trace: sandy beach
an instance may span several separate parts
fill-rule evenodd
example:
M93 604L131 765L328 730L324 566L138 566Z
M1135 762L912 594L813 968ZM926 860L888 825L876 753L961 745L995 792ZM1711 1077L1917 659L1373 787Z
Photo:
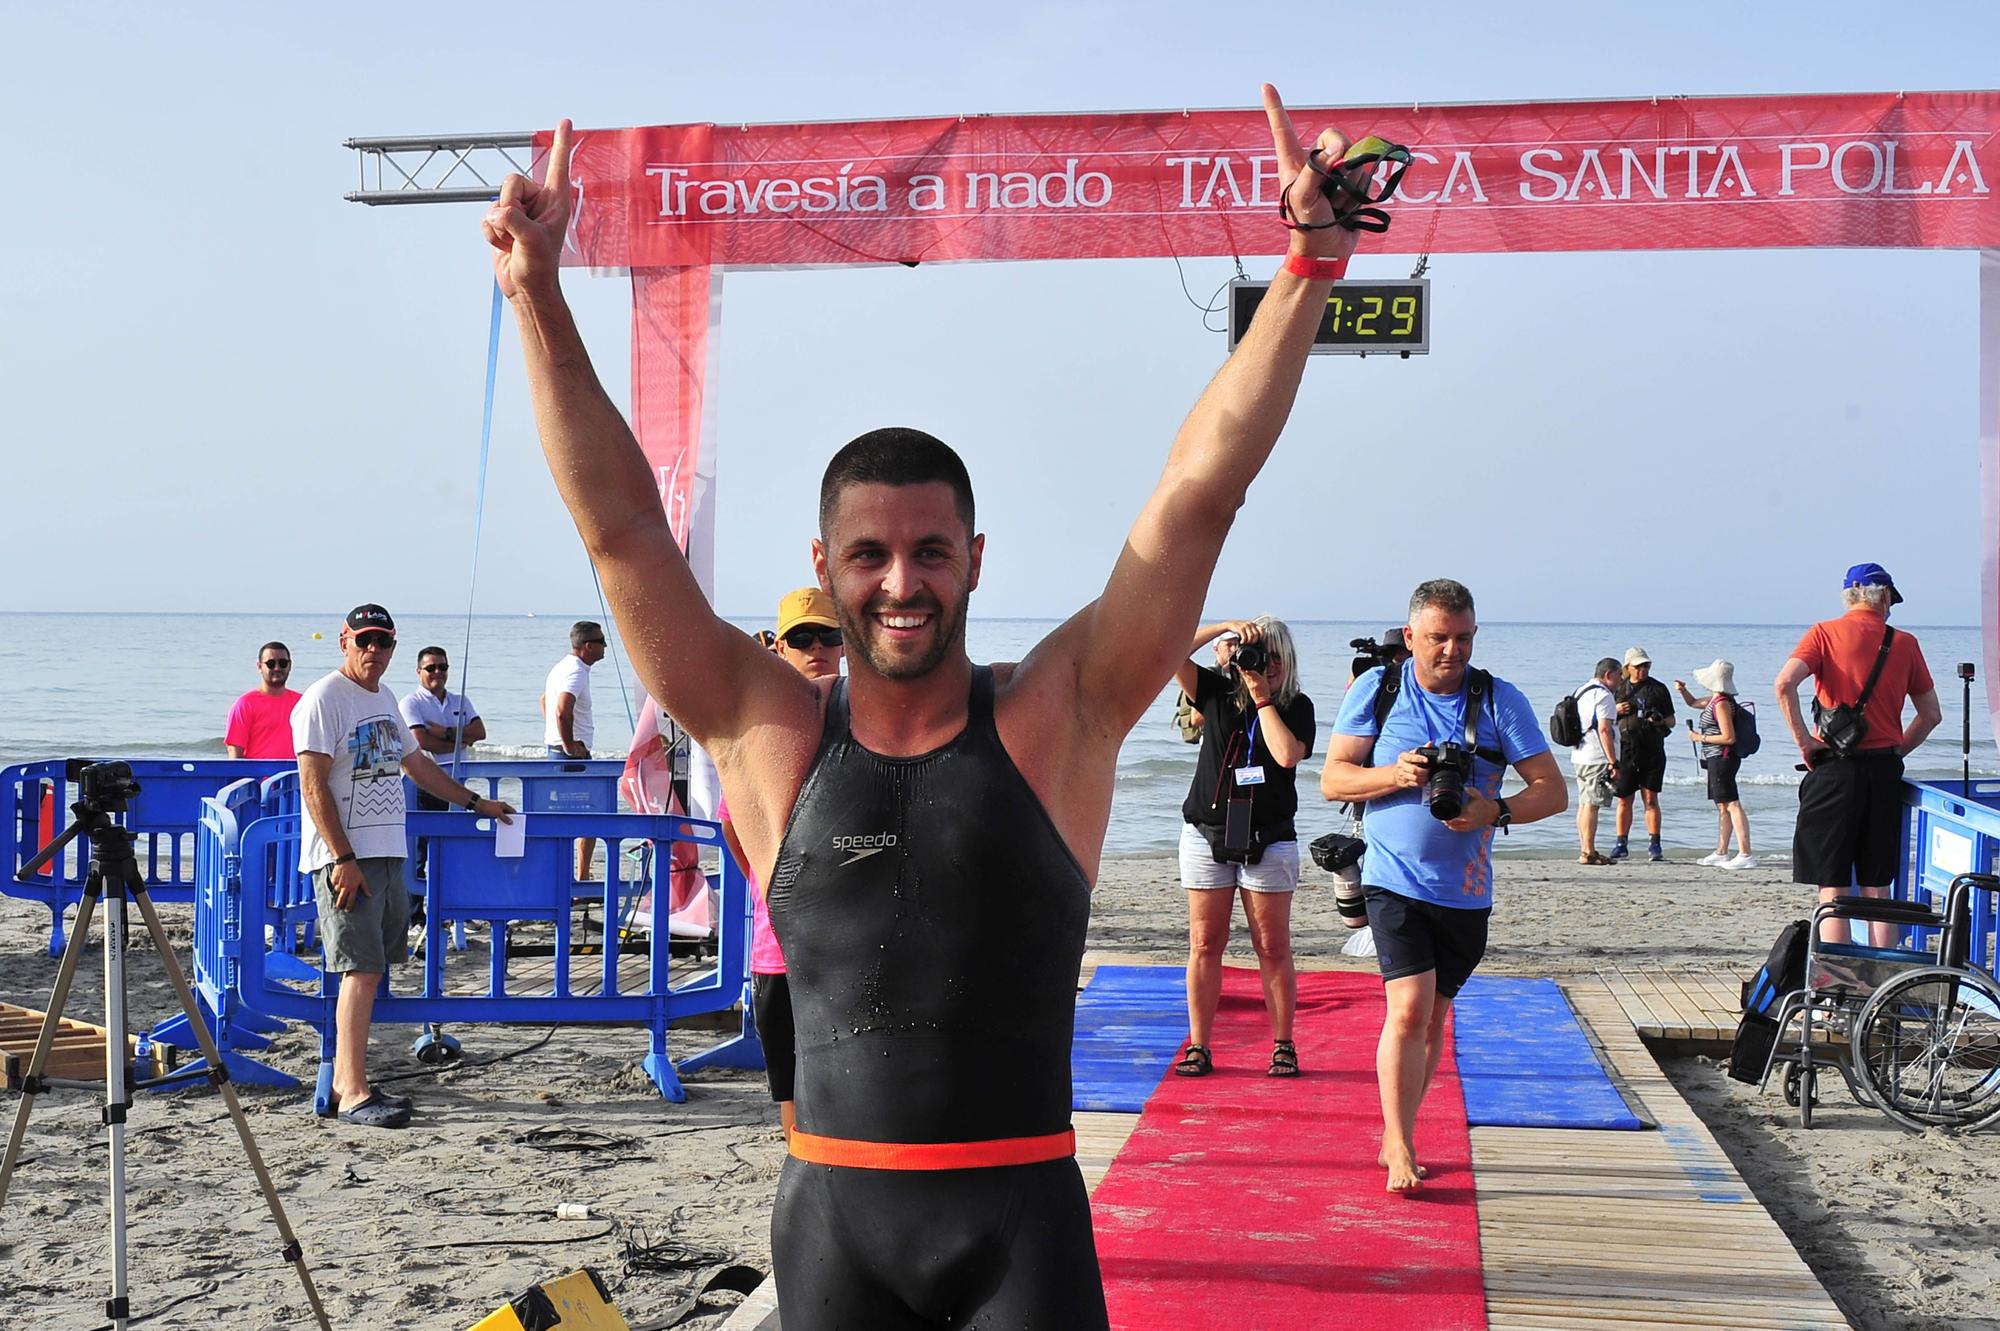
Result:
M687 1104L663 1104L637 1069L644 1036L621 1028L462 1028L464 1061L440 1072L413 1061L408 1028L378 1028L370 1066L417 1099L416 1122L405 1132L365 1131L312 1117L306 1091L244 1090L245 1106L336 1326L463 1329L532 1284L588 1263L604 1275L633 1326L719 1327L736 1296L686 1306L711 1271L733 1262L769 1270L769 1205L784 1151L761 1074L721 1071L692 1074ZM1775 1091L1761 1098L1703 1058L1674 1058L1668 1069L1855 1326L1885 1329L1998 1327L1992 1254L2000 1235L1983 1183L2000 1173L2000 1137L1912 1136L1833 1090L1812 1133L1801 1131ZM140 1099L128 1135L133 1309L151 1327L311 1325L218 1098L206 1091ZM1611 966L1753 969L1779 927L1807 906L1782 863L1740 875L1674 863L1585 870L1566 858L1503 859L1487 971L1567 977ZM46 1331L99 1327L107 1276L104 1156L96 1096L64 1091L38 1100L0 1241L5 1287ZM1185 956L1185 898L1167 858L1107 861L1096 897L1090 943L1095 952L1178 964ZM54 978L43 911L10 899L0 903L0 1000L41 1008ZM1326 878L1311 870L1295 905L1295 945L1304 965L1373 965L1337 957L1345 937ZM134 1024L163 1020L172 1006L156 957L141 947L130 962ZM300 1028L279 1038L266 1059L309 1080L317 1037ZM69 1015L101 1021L101 958L94 947L80 972ZM627 1240L660 1248L661 1269L627 1268ZM555 1205L586 1202L591 1220L556 1221ZM187 945L187 912L165 911L178 948ZM676 1052L693 1052L713 1035L679 1033ZM1231 962L1255 964L1239 927Z

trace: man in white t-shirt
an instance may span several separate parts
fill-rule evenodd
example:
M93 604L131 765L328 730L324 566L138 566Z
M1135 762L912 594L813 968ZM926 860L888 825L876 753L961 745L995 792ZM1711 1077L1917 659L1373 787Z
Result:
M299 868L313 877L327 973L340 975L331 1107L341 1120L366 1126L403 1127L410 1118L410 1101L374 1089L366 1074L367 1042L377 984L388 965L407 956L408 896L401 869L407 850L402 779L406 775L424 791L480 816L511 822L511 805L478 797L438 768L405 723L393 693L379 687L395 649L395 622L382 606L364 603L349 613L340 633L343 666L306 689L292 713L292 725L305 813Z
M594 733L591 704L590 668L603 659L607 652L606 635L601 625L593 621L577 621L570 631L571 652L559 660L548 674L541 701L545 722L545 742L549 758L589 759ZM577 880L586 880L596 840L587 838L577 840Z
M571 651L557 662L547 676L541 702L545 723L545 740L549 758L589 758L594 735L589 669L604 658L607 649L604 629L594 621L578 621L570 631Z
M1594 844L1600 809L1610 806L1615 798L1615 777L1618 758L1617 717L1615 689L1621 674L1619 661L1608 657L1598 660L1593 679L1574 691L1583 728L1583 741L1569 753L1579 793L1577 824L1580 847L1579 863L1602 867L1616 862L1599 852Z

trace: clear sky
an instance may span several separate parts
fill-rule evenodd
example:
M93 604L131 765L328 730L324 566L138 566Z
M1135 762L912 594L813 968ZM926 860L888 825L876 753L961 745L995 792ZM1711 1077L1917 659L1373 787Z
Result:
M490 274L473 205L370 210L341 201L357 173L345 136L667 123L1254 105L1263 79L1300 104L1981 88L1999 79L2000 5L1813 3L1285 5L521 4L0 5L10 198L0 221L1 610L320 610L372 599L408 611L458 611L466 602ZM1392 620L1414 582L1443 573L1471 583L1486 619L1796 622L1834 612L1841 568L1871 558L1896 573L1911 623L1977 623L1976 256L1966 252L1770 252L1448 257L1433 261L1433 355L1408 361L1316 357L1286 436L1239 518L1209 597L1214 613ZM1225 354L1166 261L733 274L723 299L717 603L728 614L766 614L782 590L805 581L818 473L835 446L891 422L931 429L967 455L989 544L975 615L1065 615L1099 587L1182 415ZM477 604L481 611L579 612L595 605L585 559L536 449L509 322L503 355ZM567 284L613 396L626 399L628 286L573 272ZM1205 296L1232 273L1227 259L1187 263L1187 286ZM1406 276L1411 256L1364 252L1355 275Z

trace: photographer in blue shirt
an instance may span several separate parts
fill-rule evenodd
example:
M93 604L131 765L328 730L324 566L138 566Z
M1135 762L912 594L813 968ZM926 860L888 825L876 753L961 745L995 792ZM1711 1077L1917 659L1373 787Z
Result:
M1414 1158L1416 1114L1437 1065L1451 1002L1484 954L1492 895L1491 845L1495 830L1559 815L1567 808L1567 788L1531 706L1516 687L1469 666L1477 625L1471 592L1455 580L1437 579L1420 584L1411 598L1405 639L1413 655L1388 679L1382 667L1363 673L1349 688L1334 727L1320 784L1325 799L1366 804L1363 884L1388 1005L1376 1059L1385 1126L1381 1156L1390 1192L1415 1192L1426 1172ZM1503 799L1499 790L1507 766L1514 767L1527 786Z

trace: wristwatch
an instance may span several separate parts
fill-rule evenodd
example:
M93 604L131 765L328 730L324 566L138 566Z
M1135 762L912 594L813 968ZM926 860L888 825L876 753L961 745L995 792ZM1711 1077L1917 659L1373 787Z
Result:
M468 799L463 806L467 812L476 812L476 806L479 801L479 797L475 794L469 794Z
M1510 834L1512 815L1510 807L1504 797L1495 800L1496 810L1492 825L1501 830L1503 834Z

